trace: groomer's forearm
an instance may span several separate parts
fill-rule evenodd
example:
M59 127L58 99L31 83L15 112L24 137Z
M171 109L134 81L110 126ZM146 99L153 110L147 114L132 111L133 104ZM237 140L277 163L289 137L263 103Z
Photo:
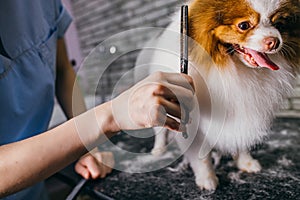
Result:
M0 196L4 195L8 193L12 193L29 186L48 177L74 160L79 156L85 153L85 149L76 132L76 128L72 119L69 122L50 131L22 141L5 145L0 147L0 172L1 176L0 185Z
M6 145L0 146L0 173L1 177L0 182L0 197L2 197L20 190L27 187L48 177L66 166L87 152L86 146L93 148L96 142L103 141L108 137L112 135L114 131L118 130L113 121L112 114L110 108L110 103L108 102L97 107L93 110L84 113L55 128L44 133L22 141Z

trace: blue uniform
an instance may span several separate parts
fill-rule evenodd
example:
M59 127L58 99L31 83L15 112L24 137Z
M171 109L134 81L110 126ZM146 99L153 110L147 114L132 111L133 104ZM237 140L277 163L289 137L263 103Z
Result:
M60 0L3 0L0 6L0 100L0 145L18 141L36 135L47 130L54 104L55 82L56 43L58 38L62 37L64 33L71 21L71 17L64 8ZM43 189L43 182L9 197L6 199L42 199L44 194Z

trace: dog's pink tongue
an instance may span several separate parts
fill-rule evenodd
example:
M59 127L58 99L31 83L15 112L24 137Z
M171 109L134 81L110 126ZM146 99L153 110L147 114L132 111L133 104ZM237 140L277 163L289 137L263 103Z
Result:
M254 50L250 49L247 49L248 53L253 57L256 62L260 67L264 67L274 70L278 70L279 68L275 63L271 61L265 53L258 52Z

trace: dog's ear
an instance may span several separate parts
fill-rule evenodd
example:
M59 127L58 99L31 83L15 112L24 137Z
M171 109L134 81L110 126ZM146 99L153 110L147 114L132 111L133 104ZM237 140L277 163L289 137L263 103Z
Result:
M272 25L278 29L281 32L288 34L292 37L297 37L298 39L300 32L300 0L291 0L282 4L282 6L272 14L270 18Z
M280 6L280 8L273 13L270 18L271 23L281 34L286 47L287 46L289 47L283 49L284 53L286 59L290 62L291 66L299 72L300 70L300 0L288 0Z

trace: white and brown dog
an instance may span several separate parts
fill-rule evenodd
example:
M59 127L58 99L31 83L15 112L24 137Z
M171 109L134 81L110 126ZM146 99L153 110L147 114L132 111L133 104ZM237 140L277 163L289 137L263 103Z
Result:
M249 150L256 144L261 143L268 133L274 114L278 109L284 97L290 94L295 78L295 72L299 64L300 12L300 0L233 0L229 1L219 0L194 0L189 3L190 38L195 42L190 42L189 57L190 68L189 73L193 78L200 109L199 126L197 133L192 142L178 136L177 143L181 149L186 149L186 145L190 145L184 153L185 160L187 160L195 174L196 184L202 189L213 190L217 188L218 180L211 163L210 153L203 154L204 158L199 159L199 151L203 146L216 149L223 153L231 154L235 160L239 169L248 172L257 172L261 170L259 162L251 157ZM158 64L171 67L171 71L179 71L178 55L171 55L166 51L153 50L151 57L152 65ZM167 129L161 132L161 128L157 128L156 139L152 154L160 154L165 150ZM159 45L178 43L170 40L169 34L166 30L156 40L155 44L160 49ZM167 27L167 30L179 31L179 16ZM152 67L149 71L150 73L157 70L163 70L159 67ZM138 60L143 62L143 52ZM173 49L178 52L178 45Z

